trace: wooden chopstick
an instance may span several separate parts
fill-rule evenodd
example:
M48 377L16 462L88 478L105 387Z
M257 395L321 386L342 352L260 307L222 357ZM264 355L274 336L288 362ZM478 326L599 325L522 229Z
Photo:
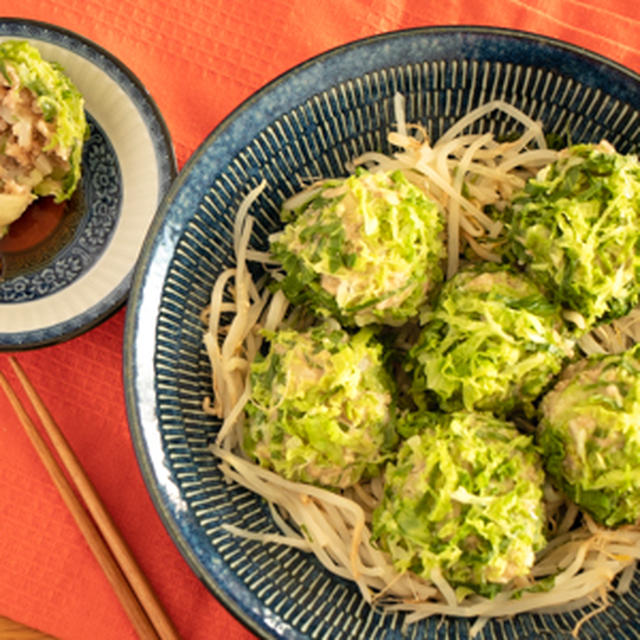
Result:
M0 616L0 640L56 640L55 637L44 633L3 616Z
M82 499L84 506L77 496L59 464L22 405L4 375L0 371L0 383L31 441L111 584L122 605L142 639L179 640L178 634L99 497L94 487L59 428L20 365L14 358L10 358L11 364L34 408L53 446Z

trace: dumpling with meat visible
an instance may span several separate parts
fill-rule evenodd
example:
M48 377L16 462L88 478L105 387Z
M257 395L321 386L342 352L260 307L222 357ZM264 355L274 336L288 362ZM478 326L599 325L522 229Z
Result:
M33 200L41 196L53 196L56 202L62 202L72 195L80 181L82 149L87 130L83 96L57 63L45 61L37 49L27 42L11 40L0 44L0 238L7 232L9 224L19 218Z
M251 396L246 408L247 416L244 440L245 451L263 467L271 469L287 479L335 488L345 488L377 473L392 451L395 440L392 417L393 383L384 366L382 345L377 341L371 328L364 328L352 335L343 330L334 319L330 319L305 331L286 329L264 333L270 342L268 353L252 362L250 376Z
M286 224L283 230L271 237L271 250L275 259L282 264L285 274L278 285L293 304L308 305L319 317L333 316L345 326L363 326L371 324L401 325L414 317L443 279L442 264L446 254L444 242L444 219L439 207L399 171L373 173L360 169L352 176L322 181L290 199L283 208L282 217Z
M640 347L636 346L623 353L590 356L568 367L555 387L545 395L541 403L541 419L537 435L538 442L542 449L546 470L555 483L581 508L599 522L610 527L637 522L640 517Z

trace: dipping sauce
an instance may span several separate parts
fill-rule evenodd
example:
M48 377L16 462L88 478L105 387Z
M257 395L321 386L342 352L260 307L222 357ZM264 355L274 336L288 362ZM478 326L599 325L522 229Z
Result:
M73 240L85 212L85 204L82 189L78 189L69 200L55 204L53 196L39 198L33 202L20 218L11 224L8 232L0 241L0 283L5 280L37 271L50 264Z
M0 241L0 259L3 254L13 253L30 249L47 239L59 225L64 215L67 202L55 203L52 197L38 199L23 213L21 217L10 225L8 233Z

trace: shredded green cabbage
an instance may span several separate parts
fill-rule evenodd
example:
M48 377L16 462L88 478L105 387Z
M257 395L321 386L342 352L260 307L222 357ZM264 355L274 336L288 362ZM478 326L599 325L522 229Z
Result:
M267 355L258 357L252 365L250 374L251 396L246 408L247 414L244 442L245 451L263 466L273 469L288 479L339 488L349 486L377 472L396 441L392 415L393 383L382 363L382 348L369 328L362 329L352 336L342 330L335 321L329 320L304 332L287 329L265 333L270 343Z
M563 332L563 323L557 306L546 299L529 279L506 268L488 266L483 268L469 267L461 270L443 286L434 308L421 315L424 324L417 342L410 350L405 365L412 377L412 394L418 406L429 407L433 400L445 411L464 409L490 410L502 415L514 409L522 409L531 416L534 411L533 403L560 371L573 352L574 341Z
M520 434L513 424L499 419L488 413L466 413L436 414L418 412L405 414L398 422L398 429L409 436L401 444L395 462L388 464L385 473L383 498L373 515L372 536L390 555L399 573L409 570L429 580L435 568L456 588L459 600L471 590L490 597L514 577L527 575L535 560L535 552L545 546L544 527L545 520L542 503L544 476L539 455L529 436Z
M565 149L558 160L540 171L536 178L529 180L523 192L516 197L507 211L508 233L507 257L524 268L555 302L583 315L586 331L598 321L626 315L640 298L640 163L635 155L622 155L600 146L581 144Z
M626 523L635 523L640 517L640 344L625 353L603 356L593 356L569 367L556 387L545 396L541 404L542 416L538 432L538 441L543 450L547 472L575 503L604 525L611 527Z
M287 275L278 285L294 304L307 304L319 315L336 317L343 325L362 326L373 323L400 325L416 314L428 295L443 280L442 263L445 253L442 215L437 204L429 199L399 171L374 173L359 169L356 174L345 178L327 180L312 189L304 203L293 210L283 210L283 218L287 223L282 232L274 236L271 243L272 254L282 265Z

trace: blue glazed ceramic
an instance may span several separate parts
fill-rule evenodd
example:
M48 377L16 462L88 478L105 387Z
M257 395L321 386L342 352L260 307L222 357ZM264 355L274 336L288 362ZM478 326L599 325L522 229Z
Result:
M118 159L110 142L93 118L88 114L90 134L83 148L84 179L80 182L80 195L73 200L71 207L75 205L82 209L78 218L74 241L60 244L53 256L47 256L40 260L38 253L34 251L33 262L26 267L18 268L16 276L4 278L0 283L0 302L5 304L27 302L40 299L72 284L95 264L112 236L122 206L122 180ZM71 215L66 211L65 224ZM24 256L20 256L23 263L28 261Z
M65 206L66 210L58 227L42 241L18 250L0 253L0 349L17 349L34 347L67 339L93 326L120 306L127 297L135 264L146 233L162 198L176 174L176 164L168 130L154 102L139 81L126 67L107 52L80 36L48 24L20 19L0 18L0 40L10 39L27 40L37 48L45 59L60 63L84 96L90 135L83 148L82 179L77 191Z
M201 411L201 402L210 392L210 369L202 342L201 310L206 306L213 283L222 268L232 263L231 231L235 208L243 195L265 178L269 186L251 211L258 216L252 246L266 248L268 234L279 227L279 204L299 188L303 177L344 174L346 160L365 150L389 151L386 137L393 124L393 95L399 90L407 100L407 121L423 122L434 140L467 111L496 97L508 101L544 123L545 131L570 135L573 141L597 141L605 137L623 152L637 151L640 141L640 77L616 64L578 48L527 33L485 28L425 28L386 34L349 44L318 56L278 78L237 108L201 145L170 190L151 227L136 271L127 315L124 374L131 431L140 464L150 492L165 525L196 574L227 607L254 632L263 638L393 640L414 638L467 639L472 620L433 618L407 627L401 614L385 615L365 604L354 586L327 573L312 556L274 544L264 545L229 535L222 526L227 522L254 531L277 531L263 501L242 488L225 483L208 448L220 425ZM487 639L568 639L577 620L590 608L563 615L523 615L489 622L477 637ZM580 638L640 638L640 581L636 578L628 595L614 600L610 608L584 622ZM491 115L481 125L483 129L506 133L512 124L507 117Z

